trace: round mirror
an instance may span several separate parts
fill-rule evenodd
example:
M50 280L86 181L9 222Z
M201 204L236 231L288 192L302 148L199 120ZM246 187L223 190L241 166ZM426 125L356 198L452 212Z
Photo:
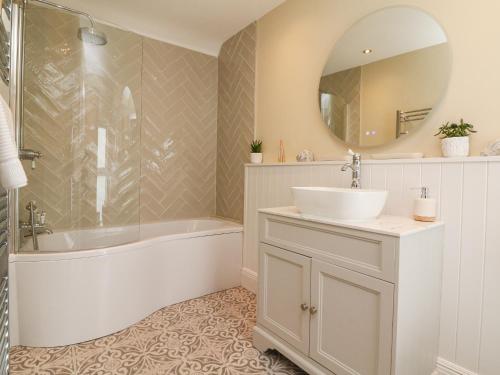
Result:
M444 94L448 84L451 61L451 55L446 35L442 28L431 16L420 10L408 7L393 7L378 11L362 19L349 29L338 41L330 54L322 74L319 87L319 98L321 113L324 122L336 137L350 145L365 147L379 146L404 137L408 137L424 124L430 113L438 104Z

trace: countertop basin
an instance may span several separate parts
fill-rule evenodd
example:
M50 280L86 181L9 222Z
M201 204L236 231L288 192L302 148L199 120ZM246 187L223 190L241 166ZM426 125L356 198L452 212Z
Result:
M385 205L388 193L384 190L362 189L335 188L331 187L292 187L294 202L301 214L323 217L341 220L367 220L376 218L380 215Z

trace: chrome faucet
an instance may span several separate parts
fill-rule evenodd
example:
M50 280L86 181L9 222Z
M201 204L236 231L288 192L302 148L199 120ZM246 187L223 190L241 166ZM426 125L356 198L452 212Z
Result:
M353 170L352 171L352 179L351 188L356 189L362 188L361 187L361 156L359 153L355 153L350 150L349 149L349 154L353 155L352 156L352 163L347 163L342 166L341 170L345 172L349 169Z
M38 234L43 233L52 234L53 232L51 228L46 224L45 219L45 214L44 210L38 218L36 203L33 201L29 201L26 208L29 212L29 219L27 223L22 221L18 224L21 231L22 237L26 238L31 236L33 241L33 251L39 251ZM22 234L24 230L25 234Z

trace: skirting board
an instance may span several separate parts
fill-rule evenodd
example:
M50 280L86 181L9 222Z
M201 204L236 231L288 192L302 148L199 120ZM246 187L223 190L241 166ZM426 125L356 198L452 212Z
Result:
M439 357L437 361L437 366L436 370L433 375L479 375L474 372L459 366L449 361Z
M257 292L257 273L247 268L242 268L241 271L241 285L252 292L255 293Z

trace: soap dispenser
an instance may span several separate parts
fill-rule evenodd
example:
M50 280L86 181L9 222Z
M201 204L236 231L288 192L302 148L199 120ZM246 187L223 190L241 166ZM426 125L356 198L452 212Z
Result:
M436 220L436 200L430 197L430 189L427 187L420 187L421 196L415 200L414 209L414 219L417 221L428 222L432 222Z

